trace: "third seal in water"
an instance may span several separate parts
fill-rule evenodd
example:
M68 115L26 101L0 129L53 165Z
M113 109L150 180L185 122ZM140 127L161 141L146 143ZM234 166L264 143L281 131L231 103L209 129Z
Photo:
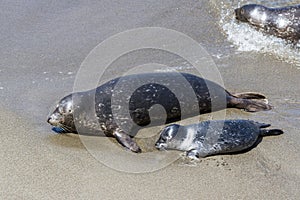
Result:
M235 8L236 19L240 21L248 23L258 28L264 32L290 41L295 44L299 41L300 37L300 5L284 7L276 8L269 8L262 5L254 4L248 4L236 9Z

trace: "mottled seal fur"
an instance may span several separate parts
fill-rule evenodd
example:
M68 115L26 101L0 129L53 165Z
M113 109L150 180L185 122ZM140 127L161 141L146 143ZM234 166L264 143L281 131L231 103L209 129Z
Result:
M185 126L181 126L177 124L170 125L166 127L160 132L160 136L155 145L157 149L174 149L187 152L187 156L193 159L197 159L200 157L204 157L217 154L221 154L238 152L249 149L255 145L260 137L271 135L278 135L283 133L283 131L278 129L262 129L270 126L271 125L247 120L217 120L215 121L206 121L195 124Z
M265 110L270 110L271 106L267 104L264 95L256 93L249 93L231 94L218 84L191 74L183 73L173 73L149 73L125 76L113 79L95 89L83 92L79 92L73 93L61 99L53 112L48 119L49 123L54 126L54 129L83 134L93 132L101 132L108 136L113 136L124 146L134 152L140 152L141 150L132 138L136 134L138 129L144 126L151 125L161 125L174 122L186 118L227 108L239 108L249 112L253 112ZM151 107L158 104L165 109L166 117L159 113L152 113L150 118ZM128 91L131 86L140 85L139 79L147 82L133 91ZM125 117L121 114L127 112L131 113L129 117ZM189 88L195 94L194 98L190 95ZM133 123L136 127L131 128L128 124ZM122 112L116 113L112 113L116 109ZM119 96L113 103L113 97ZM123 102L129 99L128 103ZM120 123L124 127L119 127ZM211 105L214 100L214 106ZM161 82L165 84L157 84ZM177 96L173 92L176 91ZM127 95L130 94L130 99Z
M235 9L236 19L243 22L246 22L258 28L264 32L290 41L295 44L299 41L300 37L300 5L291 6L278 8L269 8L262 5L252 4L248 4L250 5L245 5L240 8Z

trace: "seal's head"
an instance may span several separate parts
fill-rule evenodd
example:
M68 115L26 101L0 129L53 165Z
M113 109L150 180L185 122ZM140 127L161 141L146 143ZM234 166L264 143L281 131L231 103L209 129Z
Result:
M49 117L47 121L47 122L53 126L54 126L53 130L57 132L76 132L73 115L74 110L73 109L73 104L72 95L69 95L60 100L60 101L53 112Z
M181 125L175 124L173 124L166 127L160 132L160 136L156 143L155 144L156 148L160 150L165 149L169 149L176 148L177 146L177 144L173 143L174 140L172 140L177 134L179 130L180 126Z
M268 8L264 6L255 4L247 4L249 5L245 5L240 8L235 9L235 15L237 20L244 22L248 22L252 24L253 25L262 27L263 26L268 23L268 14L269 16Z

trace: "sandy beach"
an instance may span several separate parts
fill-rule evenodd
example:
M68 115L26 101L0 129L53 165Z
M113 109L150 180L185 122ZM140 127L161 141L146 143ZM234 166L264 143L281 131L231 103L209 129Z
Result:
M3 1L0 5L0 22L1 26L0 35L1 46L0 51L0 119L1 123L0 168L0 199L191 199L298 199L300 195L300 124L300 88L299 83L300 67L278 59L274 56L257 52L237 52L236 47L229 42L218 25L218 13L211 4L198 1L150 1L137 3L132 1L104 1L98 2L67 1L48 3L37 1L19 2ZM77 134L56 134L46 120L58 100L73 91L74 80L82 62L91 50L102 41L115 34L129 29L148 26L163 27L179 31L189 36L203 46L212 57L222 77L226 89L233 92L255 91L265 94L274 108L269 112L248 113L239 110L227 109L226 119L237 118L254 120L272 124L272 127L283 129L285 134L274 137L265 137L259 145L246 153L231 155L221 155L204 158L196 163L190 163L181 157L164 168L146 173L130 173L119 171L107 166L95 158L85 146ZM183 66L182 71L190 72L184 68L186 62L168 55L139 51L134 57L125 56L115 61L107 75L108 79L125 72L127 66L160 61L172 66ZM200 119L209 119L209 115L184 120L183 124L193 123ZM152 142L143 143L143 139L137 139L144 149Z

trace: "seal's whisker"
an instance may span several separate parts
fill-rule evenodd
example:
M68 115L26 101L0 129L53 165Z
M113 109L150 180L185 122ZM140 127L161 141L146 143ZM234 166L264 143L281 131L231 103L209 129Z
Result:
M61 123L61 128L66 132L72 132L72 130L68 127L66 125L62 125Z

